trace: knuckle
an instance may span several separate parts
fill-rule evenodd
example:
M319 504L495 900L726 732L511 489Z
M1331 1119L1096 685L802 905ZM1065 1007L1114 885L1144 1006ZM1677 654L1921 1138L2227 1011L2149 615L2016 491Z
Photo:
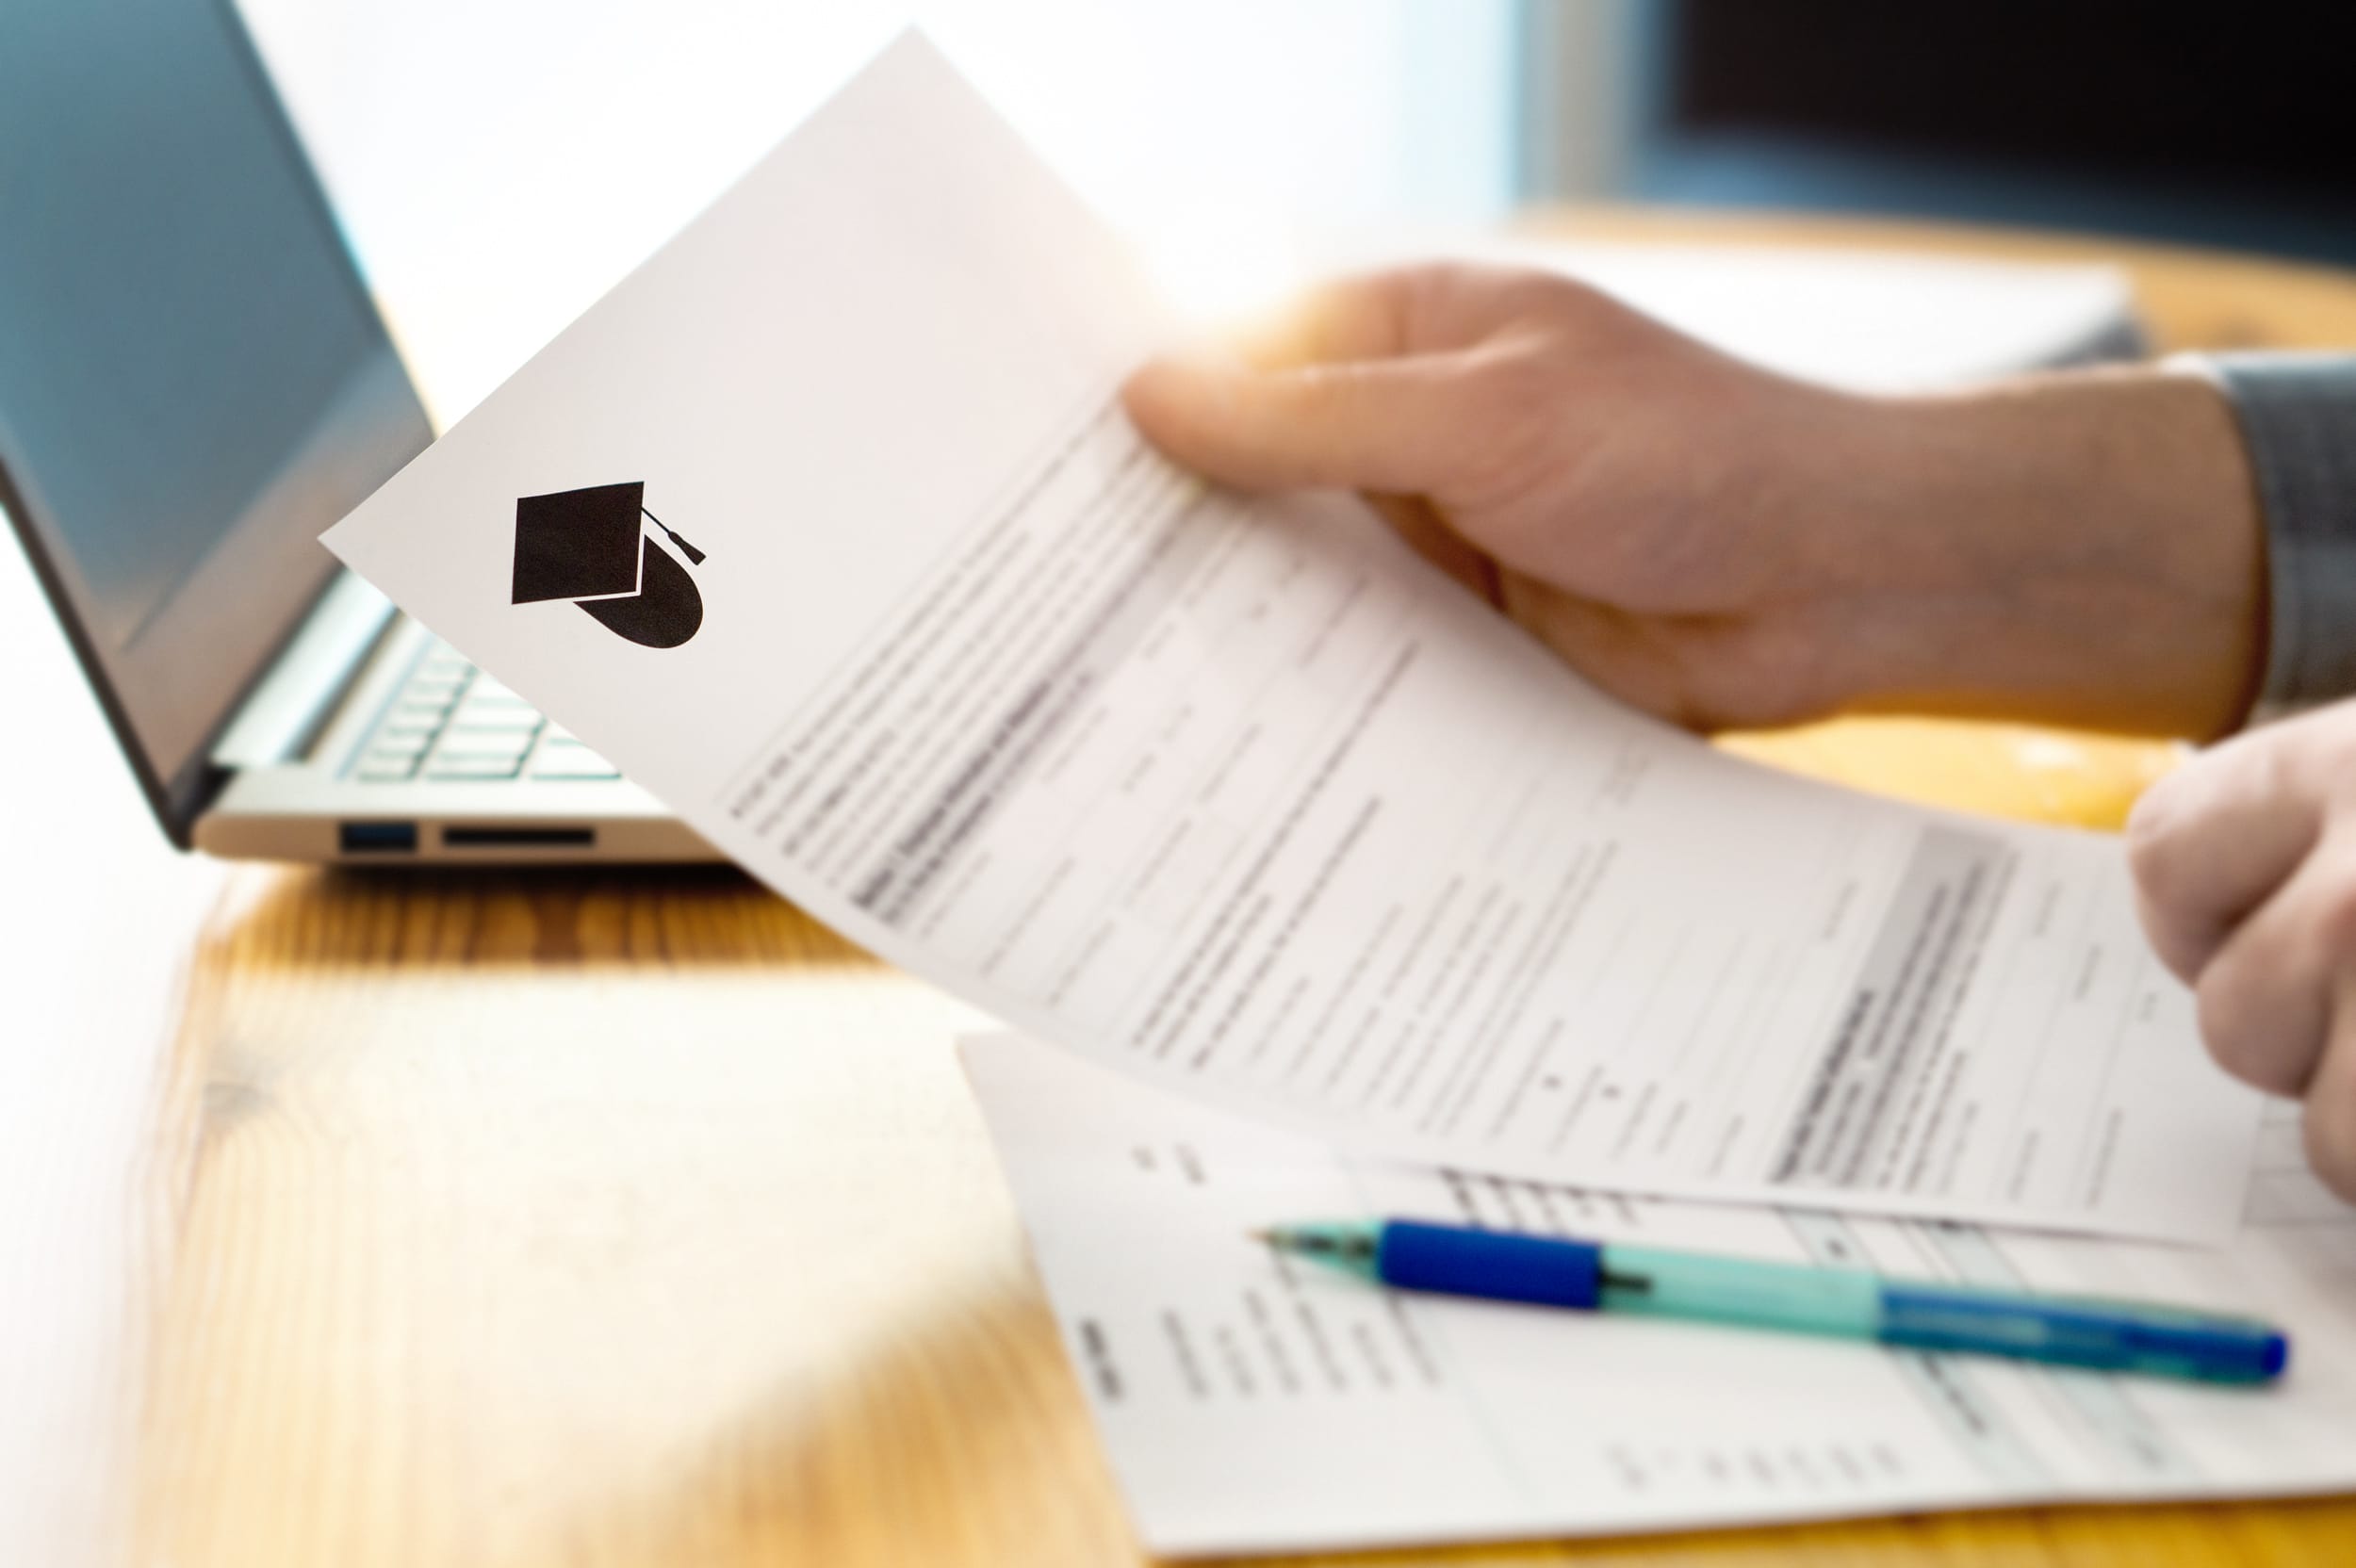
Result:
M2356 867L2342 866L2330 883L2315 893L2313 937L2331 958L2343 959L2356 954Z
M2194 988L2199 1029L2213 1059L2228 1073L2245 1083L2257 1083L2251 1074L2256 1059L2250 1033L2228 977L2214 965Z
M1492 419L1508 423L1542 423L1550 417L1557 376L1553 367L1539 353L1523 351L1484 355L1480 368L1483 404Z
M2302 733L2295 723L2236 738L2215 754L2215 760L2231 770L2229 776L2237 793L2254 801L2280 802L2302 792L2315 749L2310 735Z
M2312 1052L2281 1036L2279 1010L2257 1004L2243 977L2243 965L2228 961L2212 965L2194 990L2201 1033L2216 1063L2233 1078L2272 1094L2297 1093L2308 1079Z
M1516 273L1507 286L1507 298L1512 304L1533 313L1557 313L1573 317L1587 317L1612 312L1622 308L1608 293L1586 281L1556 272L1534 270Z
M2212 943L2202 939L2200 928L2160 906L2139 889L2135 903L2138 922L2151 948L2169 972L2187 986L2195 985L2212 954Z
M2126 848L2132 874L2152 903L2164 909L2173 906L2181 897L2182 850L2187 825L2186 797L2191 788L2181 772L2159 781L2144 792L2132 808L2125 828Z
M2299 801L2322 798L2341 767L2332 760L2332 747L2318 742L2330 740L2306 727L2309 717L2275 724L2236 737L2201 758L2199 765L2212 775L2213 794L2253 805L2287 808Z
M1595 286L1550 270L1528 266L1457 262L1430 264L1400 275L1399 298L1407 336L1416 341L1465 346L1513 329L1531 329L1542 335L1580 341L1590 340L1601 324L1632 318L1628 308Z
M1549 368L1532 353L1517 352L1491 356L1478 368L1480 425L1463 449L1462 487L1465 499L1478 503L1497 501L1528 488L1559 453L1556 407L1549 391Z
M2308 1100L2302 1120L2302 1141L2309 1163L2317 1177L2342 1200L2356 1204L2356 1105L2343 1097L2318 1096Z
M2270 735L2243 736L2198 758L2151 785L2134 804L2125 825L2126 848L2132 874L2151 903L2166 910L2197 897L2205 880L2201 872L2235 847L2222 840L2233 823L2247 816L2241 808L2282 802L2286 787L2284 748Z
M1389 296L1394 313L1393 329L1396 339L1408 346L1462 347L1481 335L1491 324L1505 286L1505 270L1474 263L1443 260L1412 265L1393 272Z
M2254 733L2250 740L2268 756L2281 783L2310 782L2328 789L2345 779L2349 764L2356 761L2356 701L2344 701L2283 721Z

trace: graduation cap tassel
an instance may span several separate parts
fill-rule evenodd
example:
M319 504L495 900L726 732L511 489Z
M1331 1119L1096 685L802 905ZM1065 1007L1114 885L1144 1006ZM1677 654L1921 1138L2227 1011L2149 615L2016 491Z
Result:
M649 511L641 506L640 511L656 525L688 559L691 564L700 565L706 559L706 554L665 525Z

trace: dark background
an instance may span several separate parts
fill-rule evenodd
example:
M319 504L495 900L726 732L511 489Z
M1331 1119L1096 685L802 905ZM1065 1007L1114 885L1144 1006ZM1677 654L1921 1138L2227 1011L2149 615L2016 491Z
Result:
M1639 21L1637 122L1628 193L1653 199L1898 212L2105 231L2356 262L2356 6L2258 0L2184 6L2076 0L2037 6L2009 0L1652 0Z

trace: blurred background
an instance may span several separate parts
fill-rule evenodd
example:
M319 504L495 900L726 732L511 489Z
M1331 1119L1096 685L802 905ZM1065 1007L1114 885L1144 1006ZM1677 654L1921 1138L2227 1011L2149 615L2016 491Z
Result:
M2103 0L240 0L368 268L447 420L701 207L903 24L920 22L1063 172L1146 248L1180 297L1208 310L1247 302L1369 237L1466 231L1532 203L1607 200L1881 213L2049 226L2356 262L2356 98L2345 82L2356 11L2282 0L2240 0L2224 27L2212 10Z

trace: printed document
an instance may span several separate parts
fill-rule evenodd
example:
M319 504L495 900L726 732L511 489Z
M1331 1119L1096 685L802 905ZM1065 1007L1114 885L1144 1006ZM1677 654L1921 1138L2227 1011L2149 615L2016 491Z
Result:
M2356 1488L2356 1217L2306 1171L2293 1106L2279 1106L2258 1144L2246 1229L2231 1252L1989 1231L1968 1225L1647 1200L1345 1156L1301 1136L1182 1100L1011 1035L968 1041L965 1057L1069 1350L1141 1539L1157 1553L1245 1552L1692 1527L1837 1515L2065 1500L2315 1493ZM1741 1329L1394 1293L1249 1242L1248 1230L1290 1220L1396 1217L1889 1272L1959 1283L2134 1298L2261 1315L2287 1327L2294 1348L2284 1382L2267 1390L2226 1388Z
M1411 552L1351 497L1247 498L1214 491L1147 449L1118 406L1119 382L1169 330L1129 258L924 41L899 41L696 221L326 537L331 547L409 612L614 761L756 875L853 939L1042 1040L1356 1150L1513 1176L1674 1195L2158 1235L2222 1236L2235 1218L2260 1103L2206 1061L2185 993L2146 952L2115 840L1929 812L1749 765L1613 702Z

